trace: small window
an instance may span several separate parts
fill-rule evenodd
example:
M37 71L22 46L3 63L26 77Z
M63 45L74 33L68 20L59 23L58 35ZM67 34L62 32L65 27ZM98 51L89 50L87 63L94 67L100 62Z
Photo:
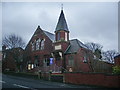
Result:
M33 52L35 47L33 46L35 45L33 41L32 43L32 50Z
M68 63L71 67L72 66L74 65L74 58L71 54L69 57L68 55Z
M50 59L49 58L45 58L43 62L44 63L44 67L49 66L50 66Z
M33 57L35 58L34 61L35 59L34 63L34 67L39 67L39 57L37 56Z
M57 35L57 40L60 40L60 32L58 32Z
M45 49L44 48L44 41L46 40L42 39L41 42L41 50Z
M6 57L6 53L4 53L3 56L4 60Z
M85 54L83 58L83 62L86 63L87 63L88 59L87 60L87 55Z
M67 32L65 32L65 41L67 41Z

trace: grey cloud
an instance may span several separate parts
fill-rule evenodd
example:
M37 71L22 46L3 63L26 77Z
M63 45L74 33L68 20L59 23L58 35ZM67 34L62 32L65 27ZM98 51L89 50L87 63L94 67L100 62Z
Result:
M77 38L83 42L87 42L92 41L97 42L103 45L105 50L110 49L115 49L117 50L118 45L117 43L118 39L117 35L118 31L117 20L117 3L112 3L114 2L110 3L63 3L64 5L64 11L65 15L70 31L70 37L73 38ZM2 14L3 16L2 25L3 23L2 29L3 27L3 35L9 34L10 33L14 33L18 34L24 38L27 43L36 29L38 25L40 25L42 29L46 30L50 32L54 33L54 32L57 22L60 12L60 4L62 3L4 3L2 8L3 8Z

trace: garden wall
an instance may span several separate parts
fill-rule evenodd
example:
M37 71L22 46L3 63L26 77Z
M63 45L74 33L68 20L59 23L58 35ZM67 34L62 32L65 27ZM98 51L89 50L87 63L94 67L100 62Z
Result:
M86 73L80 72L74 73L76 72L69 73L71 72L66 72L65 74L64 72L64 77L65 83L79 84L80 86L80 84L83 85L93 85L98 86L109 87L112 88L110 87L114 88L112 87L119 88L120 88L120 75L107 74L101 73Z

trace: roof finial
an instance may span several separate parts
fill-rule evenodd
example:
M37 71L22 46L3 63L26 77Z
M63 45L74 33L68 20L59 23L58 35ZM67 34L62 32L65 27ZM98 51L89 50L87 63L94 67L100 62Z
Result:
M63 10L63 2L61 5L61 10Z

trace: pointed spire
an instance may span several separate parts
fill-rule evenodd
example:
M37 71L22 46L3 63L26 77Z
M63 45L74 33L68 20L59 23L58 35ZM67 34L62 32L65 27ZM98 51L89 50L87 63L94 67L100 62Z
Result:
M61 4L61 10L63 10L63 4Z
M40 28L39 24L38 27L39 28Z
M61 8L61 13L59 17L59 18L55 31L63 30L68 31L69 31L68 28L65 18L63 11L63 4Z

